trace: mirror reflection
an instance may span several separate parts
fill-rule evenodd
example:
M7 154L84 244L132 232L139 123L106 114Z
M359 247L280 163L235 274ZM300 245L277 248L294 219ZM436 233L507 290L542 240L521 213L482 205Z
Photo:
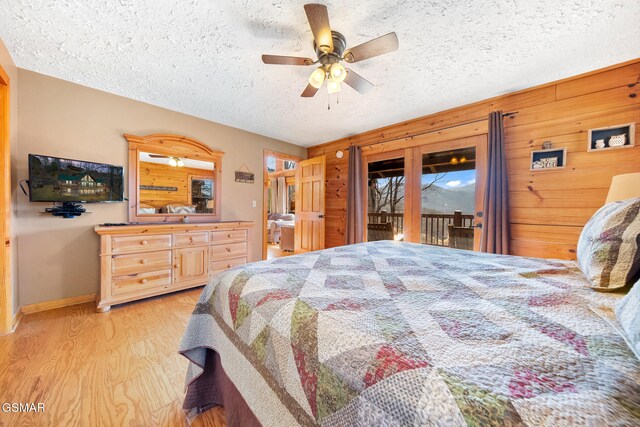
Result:
M169 155L139 152L139 206L138 215L173 214L216 214L215 176L215 162L204 161Z

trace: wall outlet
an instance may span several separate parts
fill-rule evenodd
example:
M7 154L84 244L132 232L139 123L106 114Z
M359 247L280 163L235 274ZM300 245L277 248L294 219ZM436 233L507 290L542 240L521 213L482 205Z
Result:
M252 207L255 208L257 207L257 202L258 201L254 200L252 202Z

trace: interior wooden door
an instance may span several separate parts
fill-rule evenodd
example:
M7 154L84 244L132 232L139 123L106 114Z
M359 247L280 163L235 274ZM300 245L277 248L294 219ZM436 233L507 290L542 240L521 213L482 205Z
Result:
M295 251L304 252L324 249L325 245L325 191L326 169L326 157L322 155L311 159L301 161L296 170L296 199L295 234Z
M208 247L187 247L189 248L174 249L174 284L180 284L201 281L205 283L208 277Z
M13 322L10 261L11 245L9 222L11 208L10 203L11 192L9 128L9 78L5 71L0 66L0 335L11 331Z

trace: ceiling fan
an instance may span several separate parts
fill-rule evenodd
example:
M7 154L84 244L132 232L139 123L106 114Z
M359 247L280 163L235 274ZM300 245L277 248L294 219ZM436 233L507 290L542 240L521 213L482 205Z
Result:
M178 157L161 155L155 154L149 154L149 157L154 158L168 158L169 160L168 162L170 166L177 167L183 167L184 163L182 159Z
M300 96L305 97L313 97L326 80L329 94L340 92L340 84L343 82L350 86L360 93L364 94L372 88L373 84L350 69L344 67L340 62L354 63L397 50L398 46L398 39L396 33L392 32L349 49L346 48L346 39L341 33L331 30L326 6L321 4L305 4L304 8L314 37L314 47L317 57L315 61L311 58L262 54L262 61L267 64L309 66L319 64L309 78L309 83Z

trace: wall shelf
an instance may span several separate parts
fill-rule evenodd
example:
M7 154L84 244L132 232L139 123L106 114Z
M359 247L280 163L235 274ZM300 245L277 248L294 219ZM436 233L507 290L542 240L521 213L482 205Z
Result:
M546 171L563 169L566 167L567 159L567 151L566 146L562 148L554 148L537 150L531 151L530 171Z
M599 128L589 129L588 134L588 142L587 151L590 152L604 151L625 148L630 148L634 146L635 134L635 123L626 123L628 124L617 125Z

